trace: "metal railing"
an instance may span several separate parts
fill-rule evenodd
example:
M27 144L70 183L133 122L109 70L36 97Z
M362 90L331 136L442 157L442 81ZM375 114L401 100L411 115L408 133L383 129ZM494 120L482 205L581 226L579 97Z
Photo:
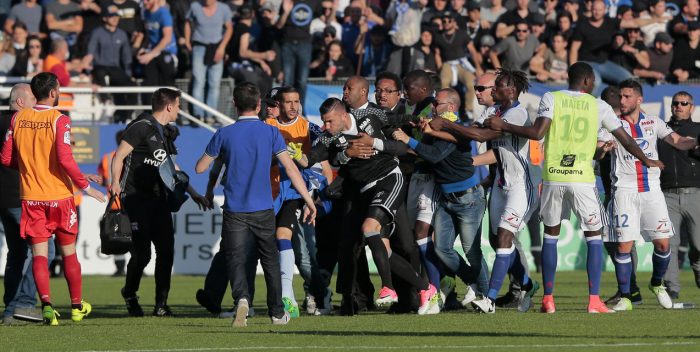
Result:
M99 87L95 89L88 87L66 87L61 89L61 93L67 93L83 95L91 94L94 98L97 94L136 94L151 93L162 87ZM94 123L97 119L93 117L103 113L106 109L117 110L151 110L151 105L121 105L107 106L103 104L95 104L94 99L92 105L86 106L78 104L65 108L66 110L92 114ZM181 95L181 100L198 107L215 117L221 124L226 125L233 124L235 120L196 99L189 94L183 91ZM191 115L185 109L181 109L180 115L189 121L212 131L217 130ZM16 77L2 77L5 83L21 83L26 82L26 78L21 80ZM9 95L11 87L0 87L0 94ZM0 106L0 110L9 110L9 105Z

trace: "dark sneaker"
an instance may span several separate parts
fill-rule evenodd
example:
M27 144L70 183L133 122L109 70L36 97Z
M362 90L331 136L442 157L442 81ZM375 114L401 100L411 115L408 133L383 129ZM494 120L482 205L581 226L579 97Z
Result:
M621 292L618 290L613 296L607 299L604 303L607 305L613 306L617 305L620 301L622 297ZM641 297L641 295L638 296Z
M518 297L515 295L513 291L509 291L504 295L502 296L497 298L494 302L496 307L503 308L513 309L518 307L519 303Z
M158 317L170 317L174 316L171 310L167 304L159 304L154 307L154 309L152 315Z
M697 287L700 288L700 271L693 270L694 278L695 278L695 282Z
M42 311L33 307L21 308L17 307L19 308L15 308L13 315L14 319L32 322L42 322L43 318Z
M198 303L208 311L213 314L217 314L221 313L221 307L216 305L211 299L205 290L199 288L196 293L196 299Z
M138 302L139 298L138 296L127 297L124 292L124 288L121 289L121 294L124 299L129 315L133 317L143 317L144 313L142 308Z
M630 299L633 305L639 305L643 304L643 299L639 290L637 289L638 290L633 290L631 293L631 297Z

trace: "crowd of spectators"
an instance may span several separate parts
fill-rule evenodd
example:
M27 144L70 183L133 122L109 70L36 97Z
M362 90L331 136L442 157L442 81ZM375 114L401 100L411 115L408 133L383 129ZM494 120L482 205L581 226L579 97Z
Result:
M308 76L330 81L356 74L371 77L383 71L390 71L402 76L415 68L434 72L442 87L458 87L464 92L467 111L473 105L473 79L483 72L501 67L526 71L541 82L564 83L568 65L583 60L595 68L597 81L616 84L635 75L652 84L663 82L686 82L700 77L700 29L698 0L539 0L229 0L222 2L215 0L25 0L13 2L6 15L0 40L0 75L30 77L43 70L58 74L64 86L78 82L91 82L98 85L129 86L138 78L145 85L173 85L176 78L192 78L191 95L213 107L217 107L221 77L232 77L237 81L254 81L264 92L277 85L291 85L300 90L303 101ZM209 119L205 111L196 108L192 113L200 118ZM129 97L115 97L117 104L130 104ZM125 121L128 116L115 116L116 121Z

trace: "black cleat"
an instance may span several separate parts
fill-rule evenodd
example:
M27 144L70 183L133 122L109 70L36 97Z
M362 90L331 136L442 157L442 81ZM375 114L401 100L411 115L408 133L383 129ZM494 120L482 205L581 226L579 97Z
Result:
M124 299L129 315L133 317L143 317L144 313L138 301L140 297L136 296L127 297L124 292L124 288L121 289L121 294Z
M497 298L494 302L496 307L502 308L513 309L517 308L519 302L518 298L512 291L508 291L505 295L502 296Z
M643 304L643 299L639 290L638 288L637 290L633 290L630 295L631 295L631 298L630 299L633 305L639 305Z
M174 316L170 308L167 304L159 304L154 307L154 309L152 315L158 317L172 317Z

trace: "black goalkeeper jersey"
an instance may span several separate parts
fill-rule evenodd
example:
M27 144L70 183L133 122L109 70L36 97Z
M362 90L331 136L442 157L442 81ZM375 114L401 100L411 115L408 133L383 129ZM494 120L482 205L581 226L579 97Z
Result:
M325 133L318 138L315 145L307 155L309 166L327 159L332 165L340 167L340 175L362 184L366 184L384 177L398 167L399 163L396 156L405 155L409 149L404 143L387 140L384 130L391 127L391 122L387 117L384 111L380 109L370 107L365 109L356 110L348 114L355 120L358 133L365 133L371 137L381 139L384 143L384 150L366 159L347 158L343 152L349 147L349 140L359 139L359 135L353 135L341 133L336 135Z

